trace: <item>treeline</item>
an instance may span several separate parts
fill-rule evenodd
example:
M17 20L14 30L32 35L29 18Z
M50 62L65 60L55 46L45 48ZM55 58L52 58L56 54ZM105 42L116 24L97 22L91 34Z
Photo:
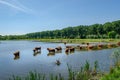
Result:
M78 38L120 38L120 20L112 22L108 22L104 24L100 24L86 25L81 25L74 27L68 27L61 30L46 31L31 33L25 35L29 38L73 38L71 39Z
M76 38L80 39L78 38L82 39L86 39L90 38L95 39L104 38L102 39L111 38L115 38L119 39L120 37L120 20L116 21L110 22L108 22L104 24L100 24L86 25L81 25L73 27L68 27L61 30L44 31L40 32L30 33L23 35L14 35L4 36L0 36L0 39L38 39L42 38L42 39L46 38L49 39L62 38L67 39L65 38L69 39L67 38L72 39Z
M8 35L4 36L0 35L0 40L16 40L25 39L29 39L25 36L27 35Z

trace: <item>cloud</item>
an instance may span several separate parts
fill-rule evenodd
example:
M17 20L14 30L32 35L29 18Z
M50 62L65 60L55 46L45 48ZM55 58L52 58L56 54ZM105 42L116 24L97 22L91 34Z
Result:
M11 2L4 0L0 0L0 4L2 4L12 8L19 11L27 13L32 13L34 12L30 9L24 6L19 2L18 1L10 0L13 2ZM14 3L14 4L13 5L13 3Z

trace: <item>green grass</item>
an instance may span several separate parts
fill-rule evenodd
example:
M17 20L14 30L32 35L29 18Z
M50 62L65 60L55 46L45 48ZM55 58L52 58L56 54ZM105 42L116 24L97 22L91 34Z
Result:
M114 66L110 68L110 72L102 77L100 80L120 80L120 48L119 48L113 52L111 56L113 58L115 66L114 64Z
M100 80L120 80L120 66L113 68L111 72L110 73L103 76Z
M48 42L61 42L74 43L81 43L94 42L119 42L120 40L120 39L31 39L35 41Z

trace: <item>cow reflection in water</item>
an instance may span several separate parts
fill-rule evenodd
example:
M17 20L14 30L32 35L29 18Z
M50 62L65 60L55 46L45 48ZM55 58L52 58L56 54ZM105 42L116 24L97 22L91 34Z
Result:
M14 56L14 60L16 60L20 58L20 52L18 51L17 50L14 54L13 52Z
M33 56L38 56L36 55L41 54L41 51L37 52L35 52L34 51Z
M54 52L50 52L46 55L49 56L55 56L55 53Z

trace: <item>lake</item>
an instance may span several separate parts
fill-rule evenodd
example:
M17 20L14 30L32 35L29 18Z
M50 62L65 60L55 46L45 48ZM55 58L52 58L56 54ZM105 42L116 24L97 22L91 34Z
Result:
M111 60L110 55L116 48L111 49L107 49L91 51L85 51L75 50L75 52L68 55L65 52L65 45L62 43L52 43L42 42L24 41L1 41L0 46L0 79L3 80L8 80L13 74L16 75L23 76L27 74L31 71L36 71L40 73L47 74L51 73L56 74L60 73L66 77L68 72L67 69L67 64L71 66L74 71L76 71L80 70L80 67L83 66L87 59L89 61L92 66L93 66L94 62L95 61L97 60L99 64L99 69L102 71L108 71L109 69L110 63L111 65ZM57 53L54 55L48 55L47 47L48 48L54 48L58 46L61 46L63 49L61 53ZM37 46L41 46L41 53L35 55L33 52L33 48ZM13 53L19 50L20 52L20 58L15 60L14 61L14 57ZM59 66L58 67L55 63L56 60L60 59L61 65ZM71 45L73 44L69 44L67 45Z

